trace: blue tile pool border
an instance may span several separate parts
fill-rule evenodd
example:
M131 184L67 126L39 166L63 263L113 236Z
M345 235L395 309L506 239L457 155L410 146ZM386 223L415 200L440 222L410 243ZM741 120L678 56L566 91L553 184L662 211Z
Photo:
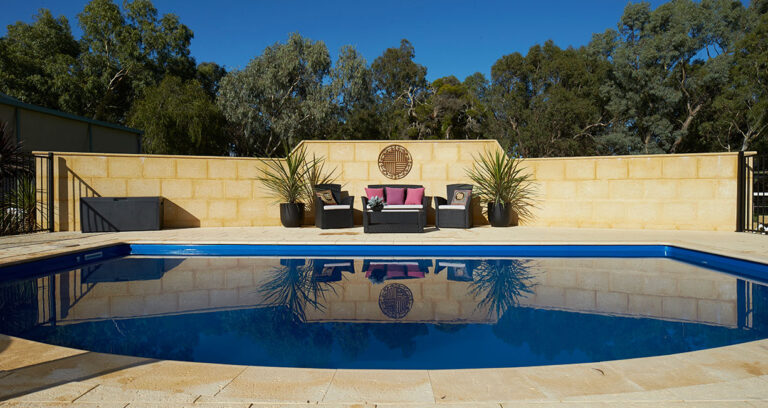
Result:
M768 264L751 261L668 245L633 245L629 244L615 245L312 245L218 244L117 244L112 246L75 252L49 258L0 267L0 280L12 279L44 274L67 269L72 269L112 258L130 255L159 256L243 256L328 257L341 256L364 257L368 256L401 257L520 257L543 258L547 257L580 258L666 258L766 282L768 278Z

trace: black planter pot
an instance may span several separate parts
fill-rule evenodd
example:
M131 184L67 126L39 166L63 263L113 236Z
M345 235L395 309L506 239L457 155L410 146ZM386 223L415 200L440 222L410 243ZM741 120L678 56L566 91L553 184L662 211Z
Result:
M492 202L488 204L488 217L490 224L494 227L508 227L510 223L511 218L511 214L510 207L509 203L496 204Z
M304 221L304 217L305 203L280 203L280 216L281 222L284 227L300 227Z

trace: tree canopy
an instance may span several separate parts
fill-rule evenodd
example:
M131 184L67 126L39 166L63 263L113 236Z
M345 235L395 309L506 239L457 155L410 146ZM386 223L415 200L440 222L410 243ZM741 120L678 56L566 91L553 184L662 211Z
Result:
M119 5L110 0L91 0L76 18L83 35L76 40L67 19L40 9L31 23L16 22L0 40L0 92L33 104L144 129L146 152L189 154L225 154L249 156L280 156L304 139L497 139L511 153L525 157L729 151L768 148L768 0L753 0L747 8L739 0L671 0L653 9L648 2L629 2L615 28L594 35L587 46L562 48L551 41L533 45L526 53L514 52L500 56L490 69L490 78L479 72L462 79L451 75L427 81L427 67L416 62L416 46L405 38L369 62L352 46L341 47L334 61L325 43L295 33L254 56L245 68L229 71L214 62L197 63L189 51L194 32L172 14L160 15L150 0L131 0Z

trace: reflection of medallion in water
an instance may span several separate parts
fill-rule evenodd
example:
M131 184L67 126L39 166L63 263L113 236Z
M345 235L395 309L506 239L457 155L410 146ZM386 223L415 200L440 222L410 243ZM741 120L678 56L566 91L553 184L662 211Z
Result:
M385 286L381 291L379 297L379 306L381 311L388 317L395 319L400 319L406 316L412 308L413 302L413 296L411 290L404 285L397 283L393 283Z
M410 171L412 167L412 159L410 154L407 149L399 145L389 145L382 150L379 155L378 162L381 173L388 178L397 180L406 176Z

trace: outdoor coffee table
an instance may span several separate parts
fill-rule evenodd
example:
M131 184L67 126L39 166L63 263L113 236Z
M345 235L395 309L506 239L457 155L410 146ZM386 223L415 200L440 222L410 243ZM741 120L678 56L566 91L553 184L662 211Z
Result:
M421 215L419 210L407 210L377 211L367 210L368 223L364 225L364 233L424 233L424 225L421 224Z

